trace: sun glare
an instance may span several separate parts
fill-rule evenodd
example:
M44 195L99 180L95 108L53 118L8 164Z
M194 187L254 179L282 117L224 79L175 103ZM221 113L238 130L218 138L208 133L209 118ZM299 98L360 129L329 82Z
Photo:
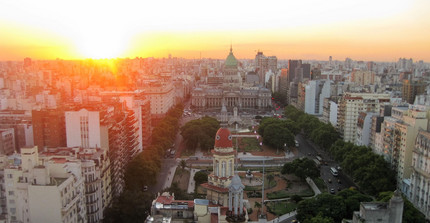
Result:
M76 46L78 51L83 57L96 59L109 58L116 58L122 56L126 48L127 43L120 38L115 38L112 36L108 36L94 35L92 36L88 36L84 38L77 40Z

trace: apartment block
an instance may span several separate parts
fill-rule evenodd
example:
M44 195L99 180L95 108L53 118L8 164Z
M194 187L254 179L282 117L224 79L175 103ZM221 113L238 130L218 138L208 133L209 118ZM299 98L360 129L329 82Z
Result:
M70 148L66 147L62 147L58 148L49 148L40 154L40 158L46 162L53 160L57 162L62 162L67 164L72 163L80 163L82 177L84 181L85 195L84 193L87 217L87 221L90 223L100 222L104 217L103 212L107 207L111 205L112 199L112 193L110 167L110 161L106 149L96 148L88 148L86 149L79 147Z
M128 109L121 103L112 103L108 104L105 103L101 104L96 104L82 108L77 108L73 111L68 111L65 113L66 119L66 127L68 147L81 147L85 149L94 148L102 148L108 150L107 154L111 163L110 170L112 177L112 192L114 197L119 196L123 190L124 186L124 174L127 163L139 152L138 133L138 129L136 125L137 120L133 111Z
M428 220L430 217L430 195L429 197L430 188L430 133L424 130L420 130L416 138L415 143L412 154L412 170L411 177L410 200L414 205L417 208L425 215Z
M40 150L46 147L66 147L66 141L65 118L64 111L60 109L44 109L42 110L33 110L32 113L33 133L34 143Z
M79 163L70 163L66 164L60 160L50 160L46 162L39 160L38 148L36 146L31 148L22 148L20 156L18 157L19 161L13 163L4 170L6 198L6 203L8 214L8 222L33 222L37 223L54 222L64 222L68 223L77 222L86 222L86 216L84 182L81 172L81 167Z
M390 101L390 94L357 93L350 93L346 92L342 97L339 102L337 121L337 128L344 140L348 142L355 142L357 135L357 123L360 112L379 112L381 104L385 103Z
M0 129L0 155L12 155L15 151L15 144L14 129L12 128L8 128L10 129Z

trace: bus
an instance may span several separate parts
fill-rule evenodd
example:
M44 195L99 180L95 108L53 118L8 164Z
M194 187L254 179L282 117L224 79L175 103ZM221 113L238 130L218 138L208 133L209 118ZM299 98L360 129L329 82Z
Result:
M320 169L321 163L321 162L316 159L313 159L313 160L315 163L318 169L319 167Z
M335 167L331 167L330 169L330 173L331 172L333 176L338 176L338 172Z

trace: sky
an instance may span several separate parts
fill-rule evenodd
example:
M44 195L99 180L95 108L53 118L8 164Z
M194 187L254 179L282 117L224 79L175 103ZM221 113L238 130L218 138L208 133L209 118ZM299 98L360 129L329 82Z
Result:
M280 59L328 60L330 55L335 60L343 60L347 57L355 60L396 61L401 57L430 62L430 0L324 0L277 1L271 0L260 1L248 0L221 0L213 1L191 0L173 1L167 0L137 1L123 0L119 1L79 0L69 1L47 0L38 1L32 0L0 0L0 60L21 60L26 57L37 59L64 59L144 57L166 57L170 54L175 57L196 58L226 58L231 44L236 58L254 58L258 50L269 56L276 56Z

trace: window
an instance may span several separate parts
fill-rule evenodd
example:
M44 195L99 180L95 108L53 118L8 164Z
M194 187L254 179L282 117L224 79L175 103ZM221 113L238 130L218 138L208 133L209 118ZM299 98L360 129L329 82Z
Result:
M14 195L14 191L9 191L8 194L10 195Z
M178 211L177 214L178 217L183 217L183 211Z

